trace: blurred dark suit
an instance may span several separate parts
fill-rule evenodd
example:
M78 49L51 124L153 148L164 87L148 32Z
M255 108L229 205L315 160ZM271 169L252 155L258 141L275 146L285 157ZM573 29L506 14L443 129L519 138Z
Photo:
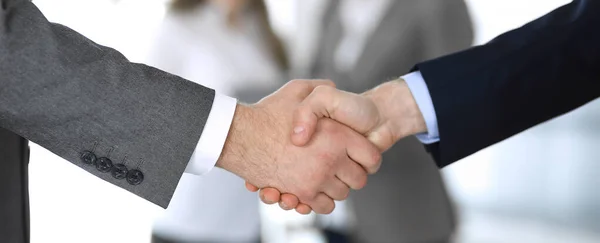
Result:
M7 130L0 128L0 194L3 200L0 200L0 240L4 243L12 243L29 242L29 212L28 185L27 181L28 171L29 148L25 139Z
M312 70L312 78L328 78L334 80L340 89L355 92L362 92L381 83L408 72L415 63L469 47L473 37L471 22L466 5L462 0L396 0L386 10L379 24L364 45L362 52L351 71L343 72L336 69L335 52L343 37L343 27L339 17L340 1L334 0L325 13L318 55ZM351 193L351 202L357 217L356 239L360 242L447 242L455 229L456 218L441 177L434 161L416 138L410 137L399 142L384 154L382 169L370 179L365 189Z

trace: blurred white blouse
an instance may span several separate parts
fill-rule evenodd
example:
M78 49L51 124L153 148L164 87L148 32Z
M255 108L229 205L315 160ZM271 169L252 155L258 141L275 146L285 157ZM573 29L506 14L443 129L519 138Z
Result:
M246 11L234 27L228 25L225 13L208 1L190 10L182 11L167 11L147 60L148 64L214 89L220 93L231 96L250 87L254 90L261 87L272 87L282 81L283 73L271 55L256 15L250 11ZM212 171L201 177L188 174L184 174L172 200L164 216L155 223L154 232L163 237L188 241L206 241L245 242L259 239L259 224L260 220L257 195L246 191L243 180L232 174L215 167Z
M228 95L245 87L261 85L267 86L279 83L284 75L271 55L262 33L259 22L252 12L245 12L235 27L229 26L225 15L219 8L210 4L205 4L185 12L167 12L156 39L156 43L150 52L148 63L151 65L214 89L218 92Z

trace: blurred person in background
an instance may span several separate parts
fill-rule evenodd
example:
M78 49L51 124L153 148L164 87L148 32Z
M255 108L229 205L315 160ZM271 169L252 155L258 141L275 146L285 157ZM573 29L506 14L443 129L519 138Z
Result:
M472 25L466 4L461 0L332 0L327 6L323 20L316 58L312 64L310 77L327 78L335 81L339 89L360 93L397 76L400 70L409 71L416 63L467 48L472 44L473 34ZM332 215L320 216L321 225L325 228L331 242L344 242L352 238L358 242L449 242L456 225L455 213L436 164L415 137L409 137L400 141L384 154L382 168L378 173L370 177L368 185L363 190L351 192L350 205L339 209L347 208L352 217L339 216L345 212L336 209ZM347 219L353 219L351 225Z
M288 64L282 43L274 33L269 23L265 3L261 0L174 0L169 3L165 17L160 27L153 47L150 52L148 64L194 81L202 80L202 84L226 95L248 102L255 101L263 97L284 79ZM232 173L216 168L202 177L184 174L165 215L156 222L153 231L153 242L260 242L260 231L259 202L255 194L247 192L242 185L244 181Z

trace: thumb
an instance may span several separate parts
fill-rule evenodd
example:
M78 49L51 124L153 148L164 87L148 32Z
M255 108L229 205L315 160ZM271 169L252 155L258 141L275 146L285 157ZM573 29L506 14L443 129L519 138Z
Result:
M326 86L318 86L301 102L294 112L293 119L292 143L297 146L303 146L309 142L316 129L316 126L319 118L328 117L335 111L334 102L336 98L337 91L334 87Z
M320 118L327 117L337 121L347 126L364 135L368 134L377 127L380 121L380 116L376 106L369 98L356 94L338 90L332 87L324 86L319 86L304 100L294 112L293 121L292 143L297 146L303 146L309 142L316 129L317 123Z

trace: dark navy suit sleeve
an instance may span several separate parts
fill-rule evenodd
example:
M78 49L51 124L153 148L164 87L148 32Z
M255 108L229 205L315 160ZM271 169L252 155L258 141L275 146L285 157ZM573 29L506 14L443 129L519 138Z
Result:
M421 71L429 90L437 116L440 138L440 142L427 146L440 168L536 125L577 108L597 98L600 94L600 0L577 0L555 10L548 14L519 28L499 36L487 44L419 64L414 68Z

